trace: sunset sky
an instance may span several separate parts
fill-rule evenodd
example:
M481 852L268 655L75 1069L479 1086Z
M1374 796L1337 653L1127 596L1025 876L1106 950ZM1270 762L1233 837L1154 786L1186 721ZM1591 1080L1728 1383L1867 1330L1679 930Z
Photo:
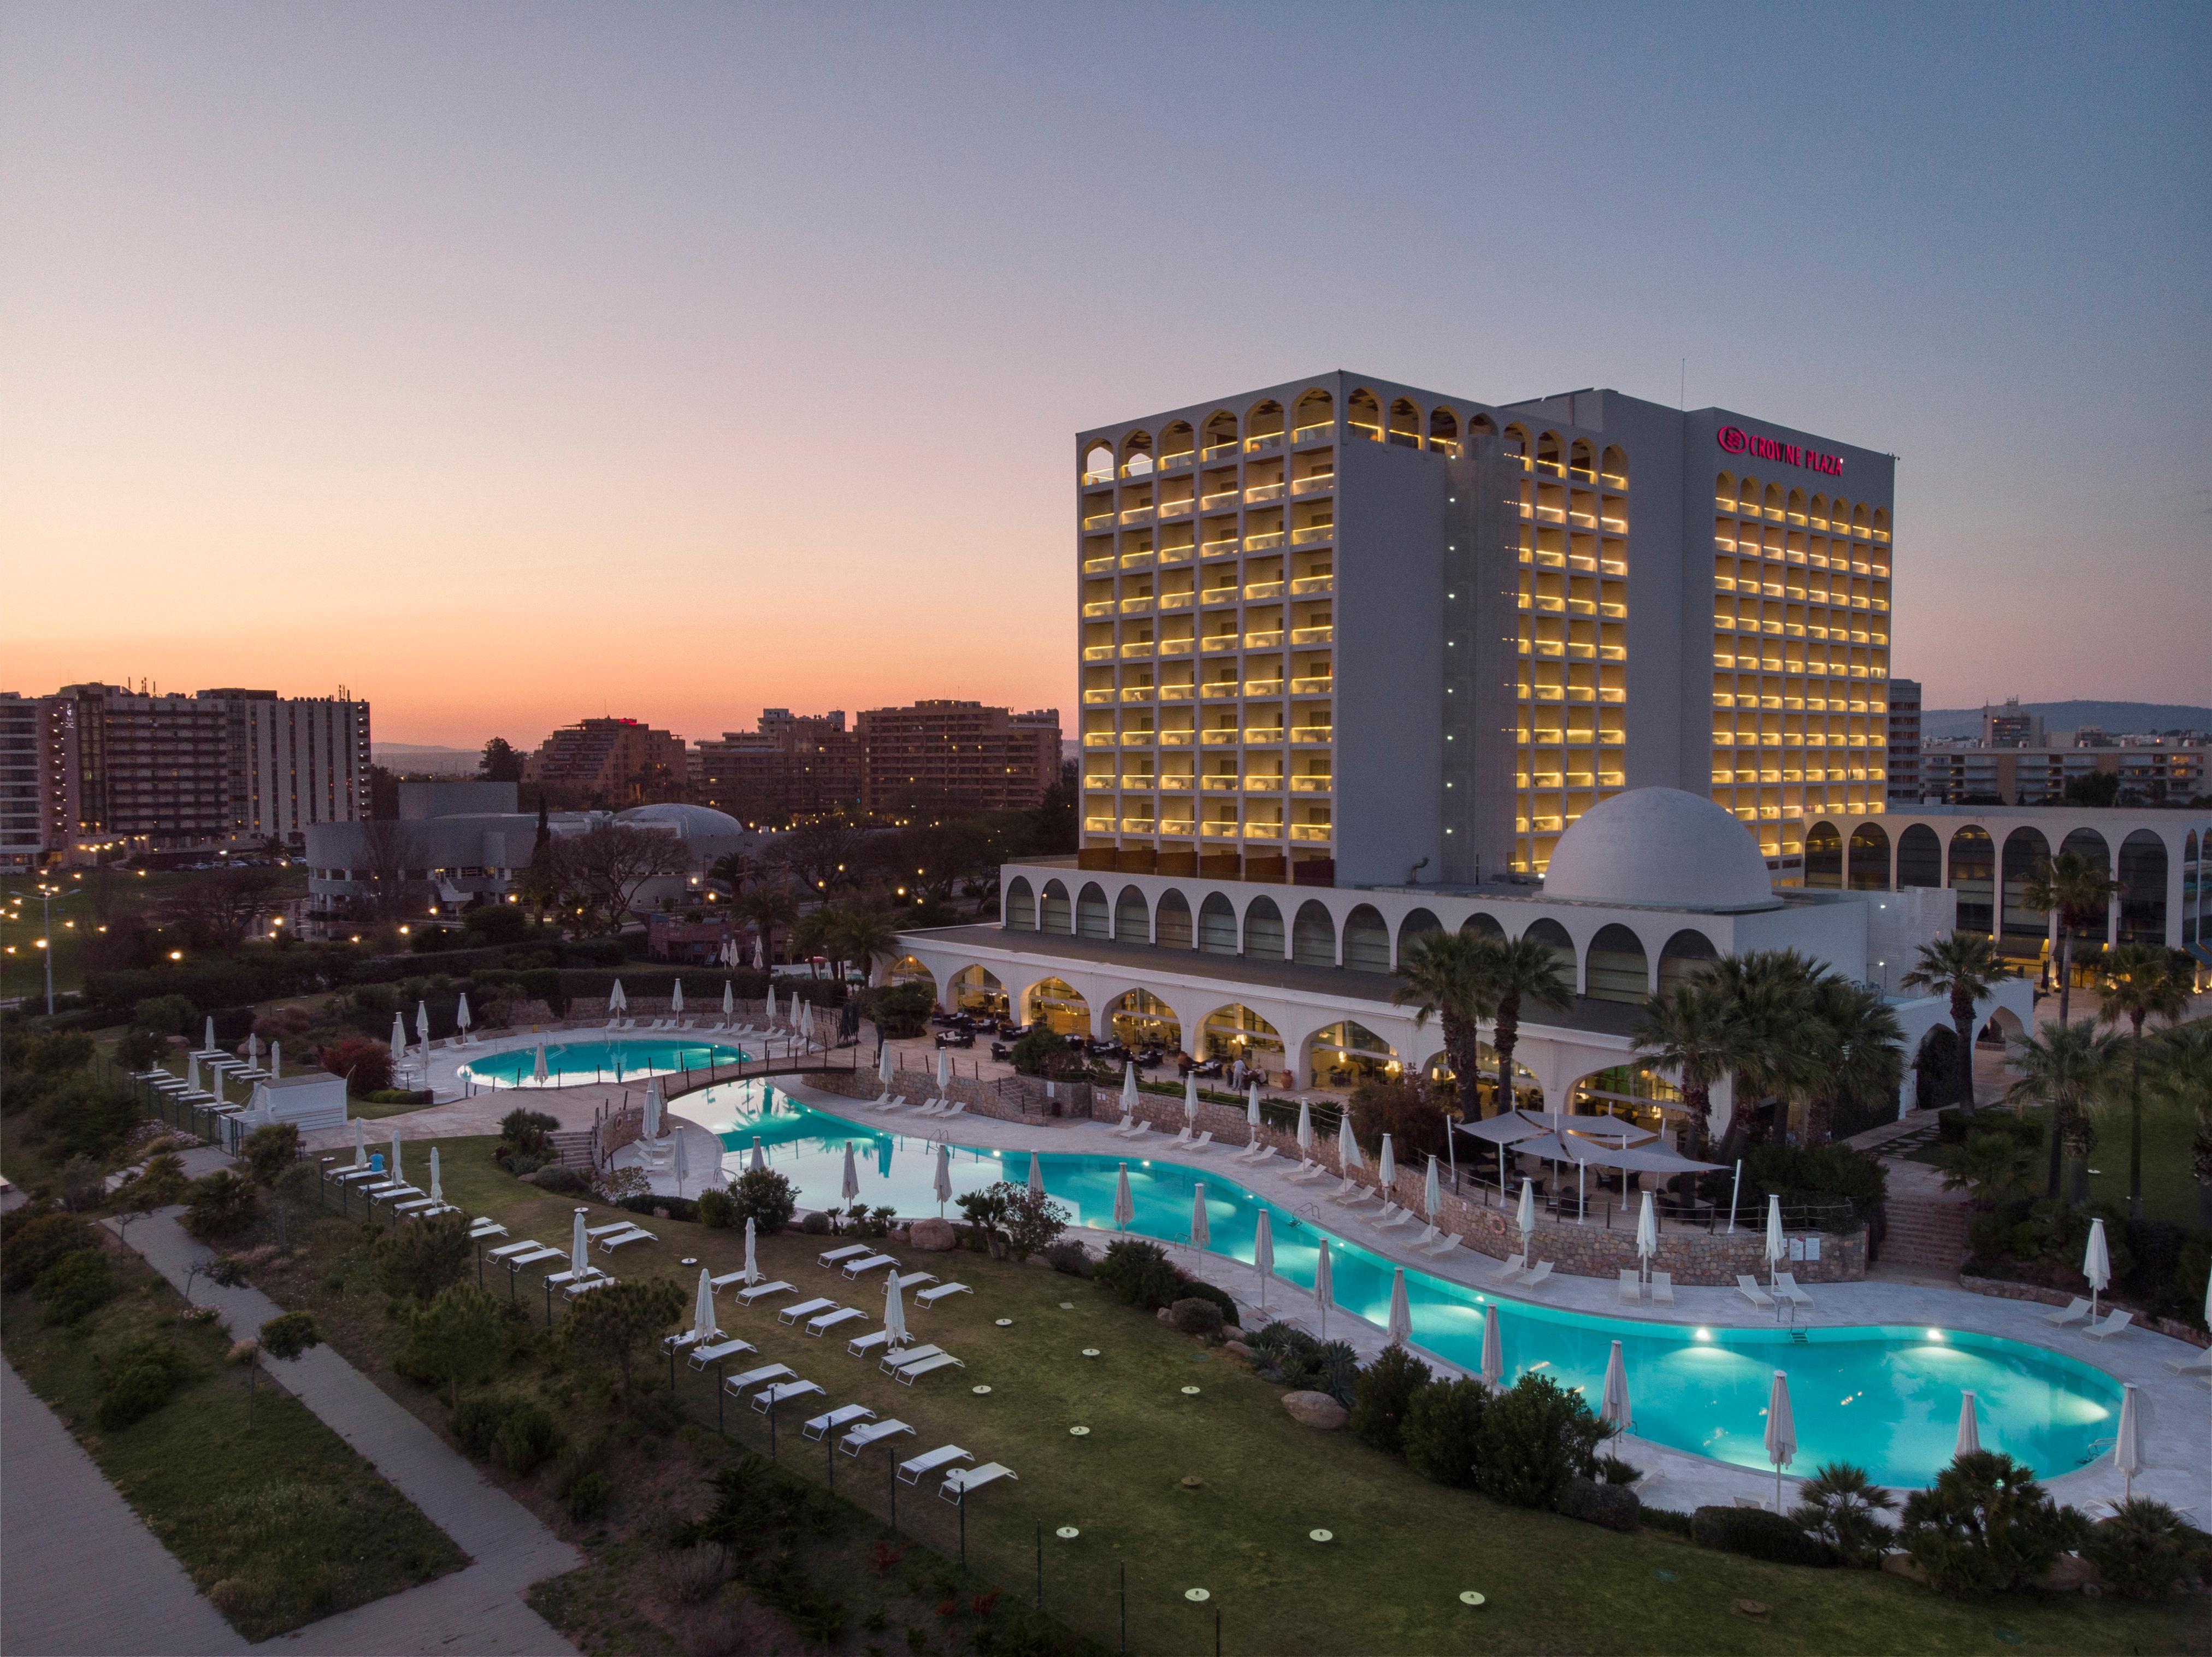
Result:
M1596 384L1661 400L1718 404L1899 456L1895 665L1941 707L2009 695L2212 701L2211 38L2201 8L1717 6L1172 7L14 5L0 30L0 687L33 693L89 677L368 695L380 739L471 745L611 711L700 737L749 725L763 703L812 710L949 695L1072 713L1071 434L1081 426L1339 367L1499 402Z

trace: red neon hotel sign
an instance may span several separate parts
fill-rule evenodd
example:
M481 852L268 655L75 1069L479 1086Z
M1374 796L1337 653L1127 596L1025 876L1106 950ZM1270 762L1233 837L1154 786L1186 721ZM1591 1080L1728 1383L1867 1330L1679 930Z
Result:
M1844 471L1844 458L1751 434L1735 426L1725 426L1716 434L1720 448L1732 454L1748 454L1756 458L1771 460L1839 476Z

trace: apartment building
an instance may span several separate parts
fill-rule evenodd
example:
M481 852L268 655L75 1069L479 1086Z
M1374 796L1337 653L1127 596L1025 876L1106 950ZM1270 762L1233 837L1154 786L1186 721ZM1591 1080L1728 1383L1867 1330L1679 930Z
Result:
M948 807L977 811L1036 807L1060 773L1060 725L1056 708L1018 713L971 701L927 700L906 707L866 710L858 716L858 733L864 756L863 804L869 812L888 817Z
M1887 802L1893 806L1919 804L1922 795L1920 758L1922 745L1922 685L1917 681L1892 677L1887 685Z
M551 732L525 763L526 780L569 787L609 801L642 799L647 792L682 788L690 776L684 738L632 718L589 718Z
M58 787L61 779L58 750L46 699L24 696L16 692L0 692L0 871L23 872L39 868L64 843Z
M1674 786L1706 794L1747 826L1778 880L1797 877L1808 811L1879 810L1886 803L1893 458L1713 408L1684 413L1601 389L1498 404L1336 372L1079 433L1076 542L1085 864L1093 867L1310 884L1474 881L1544 871L1560 833L1600 801L1633 786Z
M303 847L305 830L312 825L364 820L370 815L370 725L368 702L343 698L286 698L271 690L217 689L197 692L196 701L218 706L226 720L228 838L241 842L276 840Z
M2068 785L2099 776L2112 778L2112 804L2129 805L2180 804L2205 794L2205 748L2203 744L2123 739L2099 746L2021 745L2000 746L1961 743L1935 743L1920 750L1920 798L1931 804L2057 804L2066 800Z
M793 715L788 708L765 708L753 732L728 731L719 739L701 741L692 750L693 798L750 824L778 828L798 818L859 813L865 791L863 753L859 731L848 728L842 710L818 715Z

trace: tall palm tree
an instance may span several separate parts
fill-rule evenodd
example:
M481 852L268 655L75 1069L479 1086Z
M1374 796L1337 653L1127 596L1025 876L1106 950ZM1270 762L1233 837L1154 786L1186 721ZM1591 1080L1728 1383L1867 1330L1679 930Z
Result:
M1432 932L1419 935L1401 954L1393 998L1396 1004L1415 1007L1415 1029L1424 1028L1431 1017L1437 1017L1454 1071L1461 1120L1480 1120L1479 1023L1496 1015L1496 1001L1487 968L1488 953L1481 939L1464 932Z
M2146 1080L2154 1103L2194 1115L2196 1129L2191 1145L2192 1170L2199 1189L2199 1227L2212 1228L2212 1019L2201 1019L2170 1028L2153 1041Z
M1481 939L1486 962L1485 970L1496 1008L1493 1041L1498 1061L1498 1099L1501 1110L1510 1108L1513 1100L1512 1066L1521 1013L1525 1001L1562 1012L1572 1009L1574 982L1551 948L1539 940L1524 936L1515 939ZM1561 1102L1551 1102L1556 1110Z
M1706 978L1655 996L1647 1004L1644 1018L1632 1033L1638 1054L1677 1074L1689 1118L1685 1154L1694 1159L1701 1156L1709 1129L1711 1087L1743 1065L1749 1056L1749 1031L1730 999Z
M2011 975L2010 969L1997 954L1989 936L1977 932L1955 932L1948 937L1920 946L1916 963L1900 981L1905 989L1920 988L1948 997L1951 1026L1958 1040L1962 1073L1960 1102L1969 1116L1976 1110L1972 1042L1975 1004L1988 995L1995 983Z
M856 907L837 912L830 930L830 938L841 965L854 962L861 968L864 976L872 980L877 962L895 960L902 953L896 928L879 908Z
M2142 1082L2143 1026L2154 1016L2172 1023L2188 1011L2189 989L2174 971L2168 952L2161 946L2131 942L2108 952L2104 963L2102 1017L2110 1023L2125 1019L2131 1027L2130 1047L2130 1214L2140 1218L2142 1180Z
M791 953L807 960L810 978L815 976L813 960L827 952L831 930L836 918L836 910L824 902L813 907L793 921L790 931Z
M738 913L755 926L761 938L763 962L771 968L775 962L777 929L791 926L798 917L797 902L788 889L780 884L763 884L741 897L734 905Z
M1835 1106L1840 1099L1886 1096L1900 1081L1904 1066L1903 1032L1898 1019L1880 993L1832 976L1821 978L1814 986L1810 1011L1820 1029L1821 1063L1820 1077L1808 1101L1805 1139L1809 1144L1825 1144L1831 1138Z
M1753 951L1721 959L1708 969L1712 987L1728 1002L1739 1025L1741 1047L1732 1069L1737 1101L1723 1144L1723 1159L1732 1156L1750 1130L1752 1108L1760 1100L1776 1096L1790 1110L1820 1084L1824 1053L1823 1029L1812 1015L1812 995L1826 970L1794 950Z
M724 854L714 860L706 871L707 878L727 884L733 898L743 895L749 883L760 876L762 869L758 862L744 852L734 851Z
M2045 1196L2062 1200L2062 1161L2067 1144L2080 1138L2088 1103L2111 1084L2118 1065L2120 1039L2117 1035L2100 1035L2093 1019L2069 1024L2045 1023L2039 1034L2014 1038L2009 1045L2008 1060L2019 1075L2006 1094L2006 1102L2021 1108L2032 1103L2045 1104L2051 1109Z
M2108 913L2110 899L2121 889L2102 865L2078 853L2062 851L2057 857L2039 859L2021 892L2024 905L2057 916L2058 937L2059 1023L2069 1023L2070 1006L2070 958L2075 935L2094 923L2100 929Z

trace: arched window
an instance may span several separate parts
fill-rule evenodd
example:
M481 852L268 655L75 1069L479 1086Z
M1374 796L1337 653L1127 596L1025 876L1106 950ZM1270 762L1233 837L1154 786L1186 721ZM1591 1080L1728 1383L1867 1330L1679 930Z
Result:
M1280 913L1273 901L1261 895L1247 907L1244 920L1244 952L1248 956L1273 960L1283 960L1285 951L1285 931Z
M1131 477L1148 475L1153 470L1152 440L1149 433L1139 430L1132 433L1123 440L1121 462L1123 475Z
M1308 1041L1309 1077L1298 1085L1342 1091L1351 1089L1367 1079L1394 1074L1399 1068L1397 1054L1389 1043L1356 1021L1343 1021L1316 1032Z
M1461 932L1481 938L1501 939L1506 937L1504 929L1493 917L1485 912L1477 912L1469 915L1461 926Z
M1417 448L1420 446L1420 411L1409 399L1401 398L1393 400L1389 413L1388 442L1395 445Z
M1235 956L1239 950L1237 919L1232 902L1220 892L1210 893L1203 901L1199 916L1199 948L1201 952Z
M1482 439L1495 437L1497 434L1495 424L1487 415L1477 414L1468 420L1466 430L1466 440L1470 447Z
M1906 828L1899 837L1897 859L1897 883L1899 890L1913 888L1942 888L1942 845L1935 830L1926 824L1914 824Z
M1352 428L1352 437L1379 442L1382 440L1383 434L1381 406L1375 394L1364 386L1355 389L1348 398L1347 422Z
M1026 879L1017 877L1006 887L1002 913L1002 924L1008 927L1033 931L1036 926L1036 908L1033 891Z
M1717 475L1715 488L1715 503L1717 510L1733 512L1736 504L1735 481L1732 473L1723 471Z
M1187 900L1181 892L1171 889L1162 895L1156 905L1154 941L1159 947L1191 949L1194 941L1192 914Z
M1048 881L1042 893L1040 930L1045 932L1073 935L1073 919L1069 895L1064 885L1057 880Z
M1176 421L1163 429L1160 443L1159 463L1164 469L1178 461L1188 463L1194 446L1194 433L1188 422Z
M1662 997L1671 995L1675 989L1690 986L1703 978L1718 954L1706 936L1695 929L1684 929L1674 933L1663 946L1658 965L1658 992Z
M1614 923L1601 928L1593 939L1588 953L1587 993L1591 998L1642 1005L1649 997L1648 961L1643 944L1635 933L1626 927Z
M1771 518L1778 517L1782 513L1784 497L1778 484L1770 483L1765 488L1763 503L1764 515Z
M1429 418L1428 447L1453 455L1459 453L1458 434L1460 428L1456 414L1449 407L1440 405L1431 411Z
M1628 482L1629 470L1624 450L1617 446L1608 446L1604 452L1601 464L1601 473L1605 482L1617 488L1625 487Z
M2109 845L2103 835L2094 828L2081 828L2070 831L2061 842L2061 853L2076 854L2109 877L2112 871L2112 860Z
M2005 839L2002 855L2002 937L2028 941L2046 939L2049 932L2048 912L2027 906L2025 889L2039 865L2050 857L2049 842L2040 832L2029 826L2014 828Z
M1525 428L1517 423L1506 425L1501 434L1501 446L1505 453L1525 461L1529 452L1529 439Z
M1123 888L1116 900L1114 933L1119 942L1151 943L1149 910L1142 890L1132 885Z
M1826 527L1827 518L1827 499L1822 495L1816 493L1810 499L1808 505L1808 514L1815 527Z
M1028 1022L1040 1022L1060 1034L1088 1035L1091 1032L1091 1012L1084 998L1068 983L1055 977L1046 979L1030 987L1026 998Z
M1571 471L1588 481L1595 481L1595 452L1588 440L1577 438L1571 446L1569 464Z
M1760 485L1755 477L1747 475L1740 480L1737 495L1737 510L1740 516L1756 517L1759 515Z
M1802 491L1793 488L1789 492L1786 506L1786 510L1789 520L1792 522L1802 522L1806 513L1806 501Z
M1334 413L1333 397L1327 390L1312 387L1302 394L1293 408L1293 441L1301 441L1324 436L1334 425Z
M1562 970L1563 976L1571 984L1579 984L1576 950L1571 937L1560 924L1547 918L1530 924L1523 936L1542 944L1550 949Z
M959 1011L993 1017L1005 1017L1010 1011L1008 998L1001 980L980 965L969 965L954 974L949 984L953 1006Z
M1292 935L1292 958L1297 964L1314 966L1332 967L1337 964L1334 922L1327 907L1317 900L1308 900L1300 906L1294 921Z
M1144 989L1135 989L1115 998L1107 1008L1109 1026L1115 1040L1127 1047L1158 1046L1172 1053L1182 1045L1179 1018L1169 1005Z
M1078 896L1076 916L1076 935L1087 938L1103 940L1111 938L1111 931L1108 903L1103 889L1096 883L1084 885Z
M1844 838L1835 824L1821 821L1808 828L1805 842L1804 884L1807 888L1842 889Z
M1113 447L1103 442L1095 442L1085 455L1083 465L1083 483L1109 482L1115 476L1115 459Z
M1398 959L1401 962L1405 959L1407 949L1419 937L1427 933L1441 933L1445 930L1437 917L1425 907L1419 907L1410 912L1401 923L1398 937Z
M1243 1057L1249 1065L1272 1072L1284 1067L1284 1047L1279 1035L1271 1023L1246 1005L1232 1004L1215 1011L1200 1022L1201 1057L1232 1059Z
M1890 885L1889 841L1886 830L1877 823L1864 822L1853 831L1849 844L1848 877L1851 890L1887 890Z
M2117 878L2121 887L2118 942L2161 944L2166 943L2166 896L2169 856L2163 841L2154 832L2140 828L2130 834L2120 847Z
M1238 428L1236 416L1223 409L1207 416L1201 431L1201 458L1211 459L1235 452L1238 446Z
M1378 911L1370 905L1362 903L1354 908L1346 920L1344 931L1344 964L1349 968L1380 973L1391 971L1389 931Z
M1538 436L1536 448L1536 458L1539 470L1549 471L1556 475L1564 469L1562 440L1555 431L1544 431Z
M1958 893L1957 929L1993 934L1994 922L1993 904L1996 847L1986 828L1971 825L1956 830L1951 839L1948 885Z
M901 958L887 968L884 975L886 982L892 985L920 983L928 986L933 1005L938 998L935 976L918 958L909 955Z
M1285 422L1282 406L1272 398L1255 404L1247 416L1245 448L1249 451L1279 448L1284 441Z

